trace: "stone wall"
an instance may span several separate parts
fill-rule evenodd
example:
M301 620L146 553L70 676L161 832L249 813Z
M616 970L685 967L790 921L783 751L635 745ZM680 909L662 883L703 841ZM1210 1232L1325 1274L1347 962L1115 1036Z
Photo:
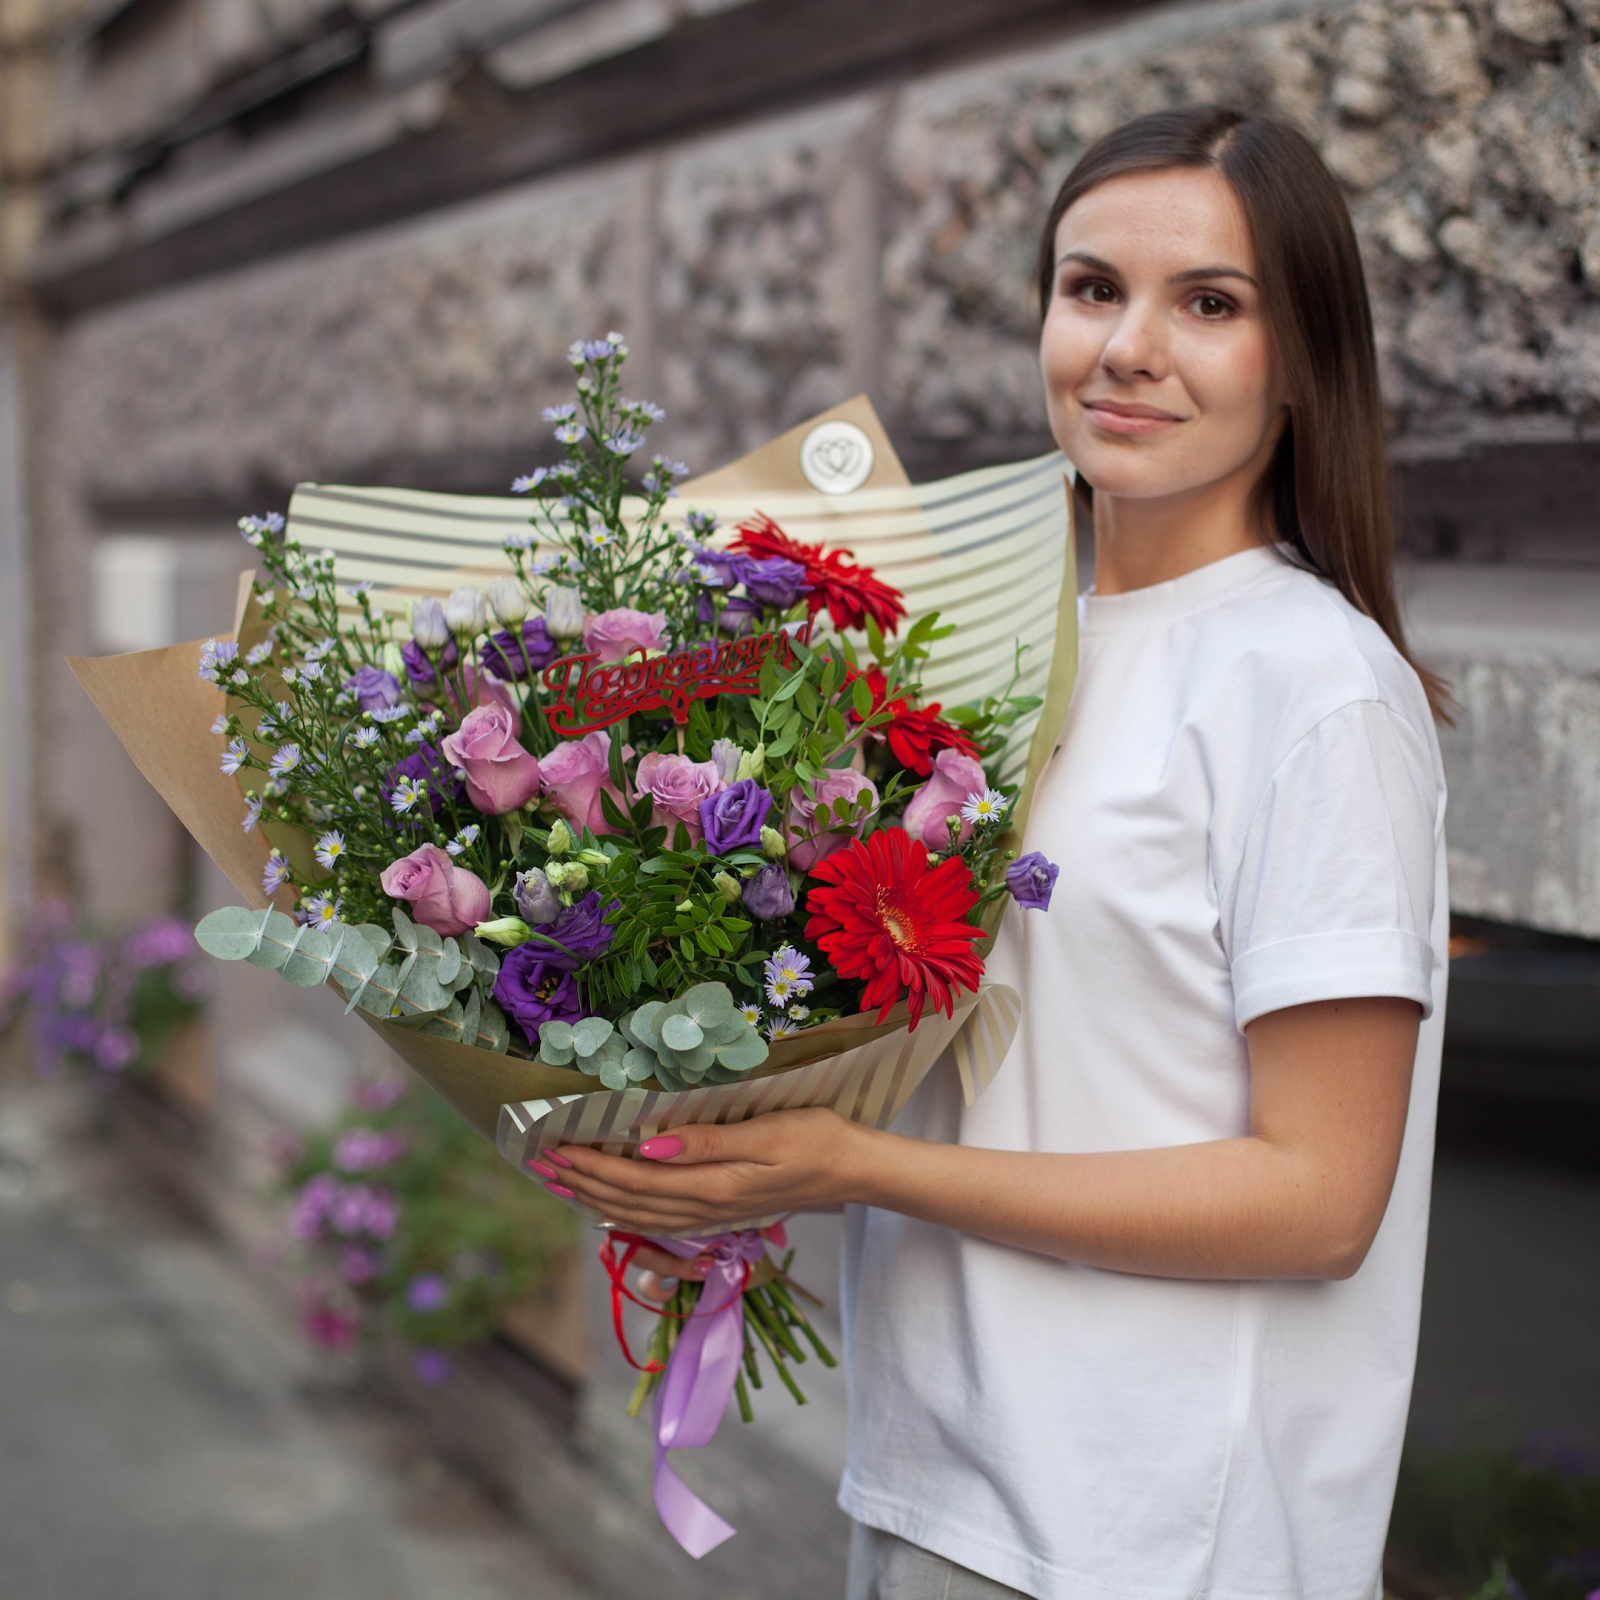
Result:
M1030 278L1037 229L1054 187L1089 141L1127 117L1157 107L1217 99L1291 116L1309 131L1346 188L1369 269L1397 454L1412 458L1500 440L1571 449L1600 430L1600 0L1222 1L1142 11L1117 28L1041 37L993 56L641 153L82 316L56 330L37 442L41 605L65 607L93 539L137 529L221 530L238 513L281 503L295 479L386 481L496 492L543 451L538 409L565 391L567 340L619 325L635 348L629 388L667 405L663 444L701 471L859 389L871 392L915 474L928 477L1048 447L1037 380ZM1532 763L1494 739L1451 757L1459 796L1491 769L1527 789L1531 814L1550 814L1561 764L1549 751ZM91 815L72 756L41 742L40 815ZM1551 897L1491 882L1474 903L1532 917ZM1570 539L1553 547L1557 560L1600 560L1585 496ZM71 719L72 686L47 672L44 718Z

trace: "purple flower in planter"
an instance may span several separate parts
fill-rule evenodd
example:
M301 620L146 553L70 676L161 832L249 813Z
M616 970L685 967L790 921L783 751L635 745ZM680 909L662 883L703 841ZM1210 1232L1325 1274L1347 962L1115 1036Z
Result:
M1006 871L1006 886L1017 903L1027 909L1047 910L1060 869L1045 858L1042 853L1035 851L1019 857Z
M552 965L572 968L597 958L609 948L614 936L614 928L603 921L604 915L617 901L602 906L600 891L591 890L575 904L562 910L553 921L538 930L563 946L565 950L557 950L545 945L543 954ZM528 948L538 948L540 941L534 940Z
M353 1287L368 1282L377 1274L379 1262L376 1253L358 1246L347 1246L340 1254L340 1272L345 1282Z
M113 1073L122 1071L137 1058L140 1046L138 1036L127 1028L109 1028L99 1034L92 1051L95 1065L101 1069Z
M415 1314L424 1315L441 1310L448 1303L451 1291L446 1281L436 1273L422 1273L413 1277L406 1286L405 1297L407 1305Z
M124 942L123 953L130 965L140 970L173 964L196 949L188 924L173 918L161 918L134 931Z
M586 1012L577 980L568 966L560 963L535 941L514 948L504 958L492 992L498 1002L531 1043L537 1043L539 1025L549 1020L578 1021Z
M767 922L778 920L794 911L795 901L787 870L781 863L771 863L743 882L741 893L743 905L757 920Z
M436 1387L447 1381L452 1374L452 1366L448 1357L443 1351L432 1348L418 1348L413 1357L413 1372L418 1382L429 1387Z
M351 1173L372 1170L388 1164L405 1151L407 1140L402 1130L380 1131L365 1127L355 1127L344 1133L337 1142L333 1154L334 1164L342 1170Z
M494 633L479 650L479 662L484 669L502 680L519 679L541 671L561 654L562 646L550 636L543 615L525 619L520 626L520 634L509 629Z
M718 793L700 801L699 809L706 850L713 855L721 855L742 847L757 847L772 804L770 793L752 779L746 778L733 783Z
M358 706L363 711L386 709L398 703L401 697L401 685L397 676L391 672L368 665L362 665L343 686L344 690L354 695Z
M315 1239L321 1230L330 1204L341 1188L339 1181L330 1174L324 1173L314 1176L302 1188L289 1217L289 1230L295 1238L305 1241Z

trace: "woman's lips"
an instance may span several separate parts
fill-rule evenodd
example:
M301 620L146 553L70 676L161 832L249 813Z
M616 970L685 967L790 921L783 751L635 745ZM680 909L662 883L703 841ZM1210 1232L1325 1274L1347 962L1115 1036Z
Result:
M1096 424L1104 431L1122 436L1143 436L1166 430L1176 426L1183 420L1173 414L1145 405L1103 401L1085 402L1085 409Z

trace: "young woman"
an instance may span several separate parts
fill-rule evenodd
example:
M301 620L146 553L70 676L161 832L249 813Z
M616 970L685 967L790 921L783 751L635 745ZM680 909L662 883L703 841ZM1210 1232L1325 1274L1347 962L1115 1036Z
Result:
M1300 134L1263 118L1207 107L1142 117L1087 152L1053 204L1041 253L1042 368L1052 433L1093 489L1097 581L1083 608L1080 678L1058 753L1042 775L1026 840L1062 866L1050 911L1009 917L989 969L1022 993L1024 1017L1006 1065L976 1106L963 1108L953 1072L932 1074L891 1134L850 1126L825 1110L791 1112L655 1141L659 1163L564 1150L569 1187L630 1230L709 1229L741 1216L846 1204L850 1458L839 1499L857 1523L850 1585L857 1600L947 1600L1018 1592L1044 1600L1373 1600L1412 1376L1424 1251L1447 943L1442 774L1433 726L1441 688L1409 660L1395 607L1375 353L1357 245L1336 185Z

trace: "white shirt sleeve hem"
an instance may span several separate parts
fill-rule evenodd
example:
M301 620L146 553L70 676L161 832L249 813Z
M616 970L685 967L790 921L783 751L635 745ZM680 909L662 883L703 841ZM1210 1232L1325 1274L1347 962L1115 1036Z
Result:
M1432 1013L1432 950L1428 941L1409 931L1360 929L1303 936L1262 946L1244 953L1232 962L1236 1025L1242 1031L1249 1022L1272 1011L1319 1001L1379 996L1413 999L1422 1007L1424 1019Z

